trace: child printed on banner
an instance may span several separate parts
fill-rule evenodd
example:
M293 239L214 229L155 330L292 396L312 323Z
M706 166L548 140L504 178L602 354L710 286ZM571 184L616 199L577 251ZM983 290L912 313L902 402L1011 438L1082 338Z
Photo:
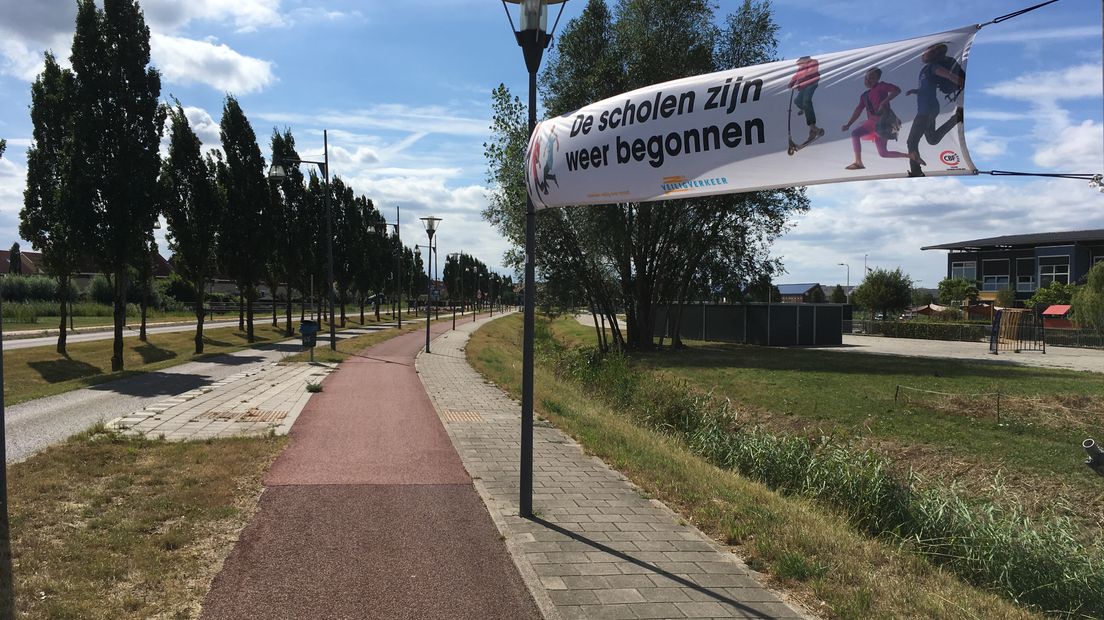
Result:
M948 101L954 101L963 90L965 79L965 72L955 59L947 56L948 48L945 43L937 43L926 49L920 57L924 64L920 72L918 88L907 91L906 95L917 95L917 114L913 122L907 141L907 146L911 160L909 176L916 177L925 176L920 166L927 164L920 157L918 150L921 136L931 145L937 145L954 125L963 121L963 108L959 105L950 118L937 128L935 123L941 107L938 97L940 91L946 92Z
M860 95L859 102L850 118L842 127L842 131L848 131L865 109L867 116L866 120L851 132L854 160L850 165L846 166L847 170L865 169L861 155L861 139L869 140L874 142L879 155L884 158L911 158L910 154L898 151L887 150L887 140L896 138L901 123L889 104L900 92L900 88L893 84L881 81L882 72L880 68L874 67L865 72L864 83L867 89Z
M809 131L808 141L810 141L823 134L823 130L816 126L816 115L812 99L819 82L819 62L808 56L804 56L795 61L798 69L789 82L789 88L797 90L794 100L799 116L804 115Z

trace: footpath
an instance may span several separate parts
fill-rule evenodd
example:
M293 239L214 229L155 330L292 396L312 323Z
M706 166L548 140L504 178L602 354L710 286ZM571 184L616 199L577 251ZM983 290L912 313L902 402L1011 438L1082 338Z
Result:
M424 353L424 332L405 334L360 352L323 379L324 391L311 397L290 430L291 443L266 475L258 512L242 534L204 600L202 618L550 619L649 618L807 618L762 585L761 579L734 556L637 488L558 430L539 422L535 434L534 520L517 517L520 406L468 366L463 351L469 335L489 319L459 323L454 331L446 320L433 326L432 353Z

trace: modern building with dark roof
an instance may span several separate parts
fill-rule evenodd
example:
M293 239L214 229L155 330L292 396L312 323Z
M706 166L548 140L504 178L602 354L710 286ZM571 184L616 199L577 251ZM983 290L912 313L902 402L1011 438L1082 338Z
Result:
M995 300L997 291L1006 288L1014 289L1018 302L1030 298L1037 288L1046 286L1054 280L1067 284L1082 282L1087 272L1095 263L1104 259L1104 229L1089 230L1011 235L970 240L922 247L921 250L948 250L947 265L947 277L962 278L976 282L982 299Z
M820 284L816 283L803 283L801 284L781 284L777 285L781 298L782 303L809 303L813 302L814 290L820 290Z

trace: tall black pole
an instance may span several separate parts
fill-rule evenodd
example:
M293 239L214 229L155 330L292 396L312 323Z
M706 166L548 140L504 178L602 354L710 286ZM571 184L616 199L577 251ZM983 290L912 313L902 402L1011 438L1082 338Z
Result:
M401 221L400 209L396 205L396 222L395 226L398 245L398 272L396 275L396 285L398 289L398 318L397 325L400 330L402 326L403 281L402 274L402 259L404 251L401 241L400 225Z
M324 163L323 170L326 188L325 193L327 248L327 286L329 305L329 323L330 349L336 351L336 335L334 315L335 310L333 243L330 174L328 163L328 139L327 130L324 130Z
M433 278L434 286L436 286L438 275L437 244L433 240L432 245L433 271ZM439 320L439 298L438 300L434 300L435 318ZM439 297L439 287L438 290L438 299Z
M427 292L426 319L426 343L425 350L427 354L430 353L430 338L431 312L430 301L432 289L432 274L433 230L427 230L429 241L427 248L429 260L426 265L427 271Z
M532 517L533 457L534 344L535 330L535 209L528 192L526 203L523 344L522 401L520 451L520 483L519 514L523 517ZM536 63L529 63L528 123L529 135L534 131L536 123L536 97L538 58ZM520 38L533 33L523 32Z
M11 552L9 515L8 506L8 488L6 476L7 463L6 458L6 440L3 387L3 357L2 334L2 318L0 318L0 620L13 620L15 616L15 601Z

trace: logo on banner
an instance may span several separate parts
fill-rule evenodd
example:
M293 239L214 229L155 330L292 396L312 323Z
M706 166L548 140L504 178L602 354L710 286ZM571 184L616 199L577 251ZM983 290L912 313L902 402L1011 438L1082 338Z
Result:
M725 177L718 177L693 180L683 176L670 176L663 177L661 186L664 195L690 191L691 189L709 187L728 185L728 179Z
M559 151L559 140L556 134L556 126L548 122L540 128L548 127L548 131L542 131L533 145L529 162L532 181L536 189L545 195L549 194L549 182L555 183L558 188L558 181L552 172L555 154Z
M962 160L956 151L950 150L946 150L940 153L940 160L947 166L952 169L957 169Z

